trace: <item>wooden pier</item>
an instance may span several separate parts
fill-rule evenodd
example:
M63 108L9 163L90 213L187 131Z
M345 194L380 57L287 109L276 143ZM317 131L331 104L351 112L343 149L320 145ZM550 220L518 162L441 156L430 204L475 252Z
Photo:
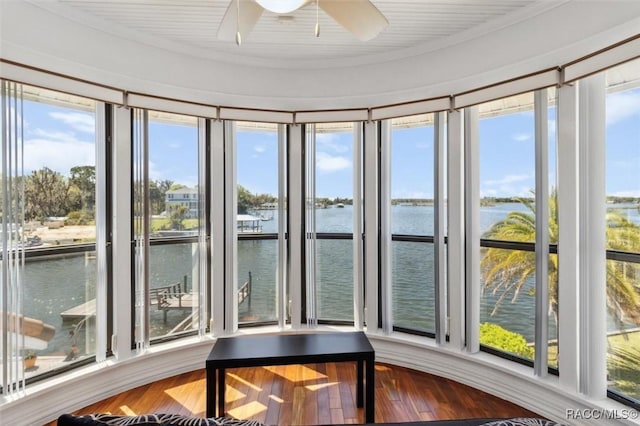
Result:
M72 320L83 319L89 316L95 316L96 312L96 299L92 299L84 303L74 307L61 313L61 315L64 321L68 320Z
M168 311L175 310L192 311L194 307L198 305L197 294L190 292L184 292L182 288L182 283L179 282L165 286L150 289L149 294L150 307L157 307L157 309L163 311L165 323ZM96 300L93 299L62 312L61 315L63 321L68 321L79 320L96 315ZM248 308L251 309L251 292L252 280L251 273L249 273L249 278L238 290L238 306L247 301Z

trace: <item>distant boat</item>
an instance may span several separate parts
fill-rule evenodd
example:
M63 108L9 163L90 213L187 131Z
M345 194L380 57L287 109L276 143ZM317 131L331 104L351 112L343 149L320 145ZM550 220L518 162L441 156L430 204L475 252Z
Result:
M342 203L337 203L336 206L336 208L343 208L346 206Z

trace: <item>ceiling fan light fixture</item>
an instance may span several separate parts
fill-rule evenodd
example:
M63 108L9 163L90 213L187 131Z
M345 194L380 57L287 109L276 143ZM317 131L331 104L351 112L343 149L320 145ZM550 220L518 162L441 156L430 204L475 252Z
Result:
M307 3L307 0L257 0L255 1L265 9L274 13L282 14L283 13L289 13L294 11L298 9Z

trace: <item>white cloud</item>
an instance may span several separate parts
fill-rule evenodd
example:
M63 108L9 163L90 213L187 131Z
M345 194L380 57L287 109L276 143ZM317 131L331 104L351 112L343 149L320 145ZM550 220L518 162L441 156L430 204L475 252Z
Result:
M58 142L61 143L72 143L78 141L78 140L74 134L68 132L58 131L46 131L37 127L36 129L27 132L27 137L35 137L36 140L39 139Z
M148 169L149 179L152 180L162 180L164 179L157 165L153 161L149 160Z
M481 197L488 196L531 196L531 190L533 187L532 177L526 174L522 174L520 175L508 175L496 180L489 180L482 182L482 186L480 190Z
M169 148L176 149L182 148L181 147L181 145L179 143L175 142L174 143L170 143L168 144Z
M526 174L519 175L508 175L502 178L497 180L488 180L483 182L484 185L491 186L496 186L515 183L524 181L530 179L530 176Z
M416 143L415 147L418 149L423 150L428 149L432 149L432 143Z
M265 147L261 145L257 145L253 147L253 150L257 153L264 153L266 151L266 147Z
M640 92L636 91L631 92L623 92L612 94L607 97L606 108L606 115L607 125L611 125L635 115L640 115Z
M93 143L76 140L63 141L54 139L45 139L39 138L25 141L24 146L24 167L26 173L46 167L65 175L68 175L71 168L75 166L84 165L91 165L95 164L95 147Z
M80 132L91 133L95 133L95 118L91 115L83 113L75 112L61 113L63 112L51 112L49 115L53 118L62 122L70 126L71 128Z
M428 193L423 191L413 191L405 189L398 191L392 195L392 198L403 199L430 199L434 198L432 193Z
M338 153L343 153L349 151L349 145L345 144L338 143L339 139L339 133L316 133L316 142L317 146L327 151L332 151Z
M640 197L640 190L624 190L620 191L617 191L611 194L607 194L612 196L621 197Z
M532 137L533 136L529 133L520 133L512 135L512 139L519 142L522 142L530 140Z
M345 157L337 156L331 156L330 154L323 152L317 152L316 157L316 167L319 172L329 173L347 169L351 167L351 161Z

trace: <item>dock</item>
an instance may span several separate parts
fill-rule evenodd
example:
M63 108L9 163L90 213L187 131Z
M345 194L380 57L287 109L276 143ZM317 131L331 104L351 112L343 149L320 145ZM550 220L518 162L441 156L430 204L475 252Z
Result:
M171 310L180 310L187 311L192 310L197 304L197 295L193 293L182 293L181 282L164 286L150 289L149 299L151 307L155 306L164 313L165 321L167 312ZM64 311L60 314L64 322L67 321L79 320L96 315L96 300L93 299ZM251 273L249 273L249 280L244 283L238 290L238 306L248 301L248 308L251 309L251 290L252 280Z
M61 313L61 316L64 321L70 320L74 320L83 319L89 316L96 316L96 300L91 298L91 300L67 310Z

